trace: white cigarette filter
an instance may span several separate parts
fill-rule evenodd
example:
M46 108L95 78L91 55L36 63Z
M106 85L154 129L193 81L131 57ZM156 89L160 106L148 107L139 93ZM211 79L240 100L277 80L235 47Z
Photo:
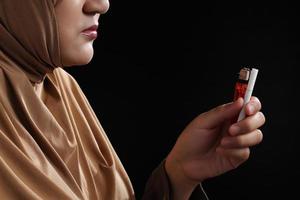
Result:
M244 98L244 104L242 109L239 115L238 120L239 121L240 121L245 118L246 114L245 116L245 107L248 102L249 102L252 95L252 94L256 80L258 73L258 69L252 68L250 73L250 77L248 83Z

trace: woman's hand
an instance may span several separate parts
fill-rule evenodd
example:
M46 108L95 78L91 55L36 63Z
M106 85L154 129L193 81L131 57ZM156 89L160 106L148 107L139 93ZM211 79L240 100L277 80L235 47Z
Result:
M204 180L224 173L237 167L247 160L250 154L250 147L255 145L261 142L263 137L262 133L258 128L262 126L265 122L265 117L260 111L261 107L261 103L256 97L252 97L250 101L246 106L246 118L238 122L232 124L231 122L236 119L243 106L243 99L241 98L234 102L219 106L196 117L184 130L179 137L174 147L167 157L165 167L172 186L173 195L173 199L187 199L195 187Z

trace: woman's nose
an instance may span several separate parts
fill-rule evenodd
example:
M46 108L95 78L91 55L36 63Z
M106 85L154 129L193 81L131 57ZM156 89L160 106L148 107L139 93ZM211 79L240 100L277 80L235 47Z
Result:
M84 12L88 14L96 14L98 13L103 14L107 12L109 8L109 0L86 0L83 8Z

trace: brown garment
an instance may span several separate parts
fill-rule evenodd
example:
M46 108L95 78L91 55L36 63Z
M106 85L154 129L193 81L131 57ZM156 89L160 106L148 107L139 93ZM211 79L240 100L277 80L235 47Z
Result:
M134 199L134 193L129 179L119 159L88 102L75 80L66 72L62 68L60 54L58 33L54 9L56 0L1 0L0 5L0 195L1 199L56 200L113 200ZM161 164L149 180L144 197L148 199L169 199L169 188L164 166ZM39 96L34 89L34 86L41 83L42 87ZM157 187L163 183L165 187Z
M101 199L105 200L116 199L134 199L134 193L129 179L123 167L93 111L81 90L74 79L61 68L58 33L54 10L55 0L1 0L0 5L0 146L0 199L57 199L64 200L89 199L94 200ZM43 82L43 87L39 98L34 90L34 85Z

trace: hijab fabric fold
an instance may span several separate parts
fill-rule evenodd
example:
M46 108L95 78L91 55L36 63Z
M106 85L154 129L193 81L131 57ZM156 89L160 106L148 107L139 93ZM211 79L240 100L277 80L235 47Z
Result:
M46 199L99 200L134 199L134 193L129 179L122 165L99 122L96 116L79 86L72 76L62 69L59 45L58 29L54 13L55 0L1 0L0 7L0 170L0 196L4 199ZM40 96L35 93L33 85L41 83L43 87Z

